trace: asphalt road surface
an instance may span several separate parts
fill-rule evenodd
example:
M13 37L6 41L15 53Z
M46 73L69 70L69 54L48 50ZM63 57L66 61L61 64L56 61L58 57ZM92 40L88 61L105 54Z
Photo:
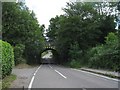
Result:
M51 65L45 64L47 65L42 65L35 71L34 75L31 80L29 87L30 88L118 88L118 81L106 78L99 76L89 73L79 70L68 68L67 68L60 66L55 65Z

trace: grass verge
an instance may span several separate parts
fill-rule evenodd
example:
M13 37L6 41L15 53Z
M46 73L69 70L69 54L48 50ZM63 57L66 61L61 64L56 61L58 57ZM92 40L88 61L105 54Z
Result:
M5 88L9 88L12 82L16 79L16 75L11 74L10 76L5 77L2 81L2 89L4 90Z

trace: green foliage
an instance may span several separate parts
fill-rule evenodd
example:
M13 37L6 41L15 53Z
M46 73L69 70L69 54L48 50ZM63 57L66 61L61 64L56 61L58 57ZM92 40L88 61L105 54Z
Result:
M23 53L25 49L25 45L21 44L17 44L14 48L14 55L15 59L14 57L15 61L15 65L19 64L23 62L24 62L22 57L23 55Z
M101 68L112 69L116 70L117 68L116 64L115 64L120 57L118 59L118 48L117 36L112 33L106 38L108 39L104 38L111 32L115 32L115 26L114 19L114 15L111 15L112 10L113 12L114 3L105 2L97 3L87 3L76 2L72 3L67 3L67 6L63 9L65 13L64 15L56 16L55 18L51 18L49 27L47 31L48 40L54 44L60 56L60 62L63 63L68 63L68 65L73 66L75 66L75 64L78 66L88 65L95 68ZM109 8L109 10L105 10L105 8Z
M90 57L89 58L89 59L88 63L90 67L98 68L102 65L104 65L101 61L104 61L102 60L101 59L100 57L103 52L103 50L104 50L102 46L96 46L98 47L93 47L88 53L87 57ZM90 56L88 56L88 55L89 55Z
M79 59L78 61L76 60L72 60L68 65L73 68L80 68L81 66Z
M99 16L100 20L99 23L99 27L98 28L100 29L101 33L99 38L98 39L100 43L105 43L105 37L111 32L115 32L116 31L115 28L114 17L109 15L110 16Z
M80 58L82 57L82 52L79 48L79 47L78 43L73 43L75 44L71 45L71 47L69 51L69 57L70 55L69 60L70 63L68 65L73 68L80 68L81 66Z
M105 41L107 45L112 46L119 44L118 43L118 36L113 33L108 33L110 34L106 37L106 41Z
M73 44L75 45L71 45L71 47L69 51L70 60L71 59L75 59L75 60L80 58L82 55L82 50L79 49L79 47L78 43Z
M102 45L100 45L91 49L88 53L89 57L89 61L87 62L89 62L89 66L91 67L98 68L108 69L116 71L119 71L119 64L120 60L119 53L120 49L118 47L118 39L117 35L116 35L113 33L109 33L109 34L106 38L106 44Z
M3 54L1 55L0 56L2 56L2 59L0 59L1 61L0 62L2 62L2 78L6 77L6 76L11 74L12 68L14 65L14 55L12 46L8 43L1 40L0 41L0 45L2 45L1 48L1 53L0 54Z
M49 41L52 41L55 45L57 50L60 54L61 59L64 59L65 62L69 60L68 59L70 55L68 55L72 44L74 44L74 42L77 42L81 50L81 51L85 51L90 48L95 46L100 43L103 43L104 39L104 38L109 31L110 33L111 27L113 31L113 29L111 26L110 29L104 27L108 26L105 24L109 24L112 23L111 25L115 22L111 21L113 20L113 18L109 16L109 20L108 18L104 16L104 18L106 22L109 21L107 22L109 23L104 23L101 18L103 18L103 17L99 15L99 13L95 10L91 4L87 3L75 2L77 3L67 3L67 7L63 9L65 11L65 15L56 16L56 17L51 19L50 21L50 25L48 29L48 33L47 34L49 38ZM102 32L105 31L106 31L106 33ZM97 19L100 18L99 20Z
M24 3L20 3L10 2L12 3L7 2L3 2L2 4L3 8L2 17L2 23L3 27L2 28L2 32L3 40L8 42L13 46L15 47L15 64L21 63L20 62L24 59L22 58L27 59L26 61L27 63L31 63L38 60L39 62L39 54L43 47L44 43L44 39L43 35L44 27L39 25L36 17L33 11L31 12L28 8ZM21 56L22 55L24 56Z
M11 83L16 79L16 75L11 74L10 76L5 77L2 81L2 90L6 90L6 89L10 88Z
M101 68L103 68L115 70L119 70L117 63L119 63L120 55L118 55L119 50L120 52L120 47L118 41L118 36L113 33L110 33L111 32L115 32L115 27L114 18L115 16L110 14L114 9L114 4L106 2L96 3L87 3L75 2L73 3L67 3L67 6L63 9L65 13L64 15L56 16L55 18L51 18L49 27L47 30L47 34L49 42L53 44L55 46L56 50L59 54L60 59L59 63L69 63L70 66L74 67L78 67L82 65L84 63L89 64L90 67ZM40 26L35 16L34 12L30 12L26 5L22 3L3 3L3 35L3 40L7 41L8 42L13 46L15 47L15 60L16 64L21 62L21 58L23 58L27 59L27 63L38 63L40 58L40 51L42 50L45 43L44 41L45 39L43 36L44 29L44 25Z

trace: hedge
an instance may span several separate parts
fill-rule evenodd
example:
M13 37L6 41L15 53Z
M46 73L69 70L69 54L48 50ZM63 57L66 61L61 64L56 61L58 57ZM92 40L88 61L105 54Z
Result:
M0 49L1 47L0 51L0 55L2 58L1 57L0 62L2 62L2 78L6 77L6 76L11 74L12 68L14 65L14 55L12 46L8 43L1 40L0 41L0 46L1 44Z

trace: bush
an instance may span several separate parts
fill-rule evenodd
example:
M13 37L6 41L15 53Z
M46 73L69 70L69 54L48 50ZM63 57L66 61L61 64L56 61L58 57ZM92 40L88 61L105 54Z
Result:
M72 60L70 63L70 67L75 68L80 68L81 67L80 62L81 61L76 60Z
M12 46L8 43L1 40L0 41L1 49L0 54L2 57L2 59L0 59L1 61L0 62L2 62L2 78L6 77L6 76L11 74L12 68L14 65L14 55Z
M15 65L19 64L23 62L24 62L26 61L22 58L25 47L25 45L21 44L17 44L14 48L14 53L15 59L14 57L15 61Z
M120 50L118 46L119 44L117 35L116 35L113 33L109 33L109 34L106 38L106 44L102 45L100 45L91 49L92 50L88 51L89 62L89 66L95 68L110 69L110 70L119 71L120 69L119 70L120 63L119 65L120 59L119 52Z
M100 57L103 52L103 45L95 47L93 47L89 52L88 50L87 56L89 60L88 62L88 66L94 68L99 68L100 67L102 63Z

